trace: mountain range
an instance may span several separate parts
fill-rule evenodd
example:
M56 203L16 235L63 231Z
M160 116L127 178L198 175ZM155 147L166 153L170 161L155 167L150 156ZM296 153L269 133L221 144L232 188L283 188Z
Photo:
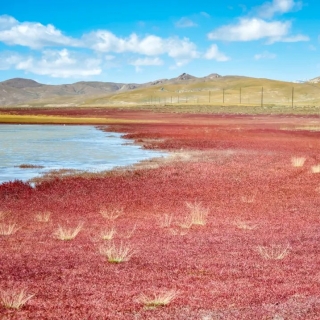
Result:
M203 82L222 77L215 73L200 78L184 73L175 78L169 79L161 79L154 81L141 84L133 83L118 83L108 82L86 81L77 82L72 84L50 85L42 84L30 79L18 78L11 79L0 82L0 106L22 105L31 103L33 104L46 102L49 103L55 103L57 99L62 103L63 98L67 98L68 102L67 105L78 104L81 99L92 97L124 92L140 88L145 88L165 84L174 84L187 81L196 81Z

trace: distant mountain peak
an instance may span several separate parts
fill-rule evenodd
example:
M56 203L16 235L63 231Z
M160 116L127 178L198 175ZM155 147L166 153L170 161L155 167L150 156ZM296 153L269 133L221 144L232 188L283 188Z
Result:
M39 87L43 85L31 79L19 78L14 78L2 82L2 84L4 84L11 87L18 88L36 87Z
M210 74L209 75L204 77L204 78L211 79L219 78L222 76L216 73L212 73Z
M178 80L186 80L195 79L196 77L186 73L183 73L176 78Z

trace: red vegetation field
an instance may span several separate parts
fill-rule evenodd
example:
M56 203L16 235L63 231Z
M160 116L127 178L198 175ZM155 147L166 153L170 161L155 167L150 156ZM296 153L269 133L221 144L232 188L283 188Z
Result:
M0 184L0 224L16 223L20 229L10 236L0 236L0 289L24 289L33 296L19 311L0 307L1 319L260 319L320 319L320 173L312 173L312 167L320 163L320 133L305 130L295 131L295 127L319 125L319 118L180 115L141 113L136 116L162 120L160 124L114 126L108 129L127 133L127 137L148 148L173 151L169 158L146 162L142 165L126 170L115 170L102 176L61 178L41 183L34 188L20 181ZM129 260L118 264L109 262L99 251L110 243L128 245L134 252ZM178 295L168 305L151 308L143 305L138 297L175 289ZM190 209L185 203L197 204L208 213L205 225L187 225ZM59 225L75 227L82 222L83 228L75 239L66 241L56 239L54 233ZM113 221L102 216L100 212L102 208L123 208L123 214ZM112 227L117 231L113 240L101 240L101 232ZM50 211L51 215L48 222L37 222L36 214ZM302 167L293 167L291 157L304 157L305 161Z

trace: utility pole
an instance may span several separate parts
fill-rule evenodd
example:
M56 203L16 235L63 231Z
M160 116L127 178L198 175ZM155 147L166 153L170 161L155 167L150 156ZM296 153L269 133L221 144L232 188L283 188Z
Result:
M261 107L263 107L263 101L264 95L263 97L264 93L264 90L262 86L261 95Z

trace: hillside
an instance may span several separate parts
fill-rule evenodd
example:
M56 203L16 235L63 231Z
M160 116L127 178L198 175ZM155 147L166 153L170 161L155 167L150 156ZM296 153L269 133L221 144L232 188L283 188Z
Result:
M83 81L71 84L55 85L45 85L29 79L12 79L0 82L0 106L79 106L121 106L192 105L238 105L257 106L266 105L273 106L316 106L320 105L320 83L315 82L296 83L265 79L240 76L223 76L213 73L201 78L184 73L172 79L160 79L143 84L129 83L97 82L87 82Z

